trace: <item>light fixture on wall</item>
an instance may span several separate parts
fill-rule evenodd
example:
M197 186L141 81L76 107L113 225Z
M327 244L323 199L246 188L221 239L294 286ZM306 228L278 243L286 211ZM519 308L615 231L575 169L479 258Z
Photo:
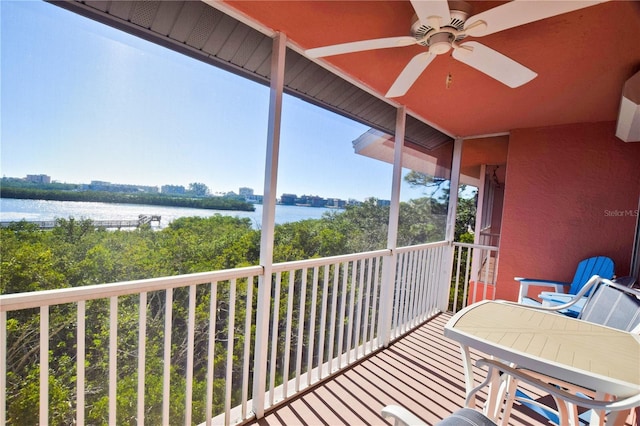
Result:
M625 142L640 142L640 72L638 72L628 80L627 80L623 88L619 114L617 123L616 136Z

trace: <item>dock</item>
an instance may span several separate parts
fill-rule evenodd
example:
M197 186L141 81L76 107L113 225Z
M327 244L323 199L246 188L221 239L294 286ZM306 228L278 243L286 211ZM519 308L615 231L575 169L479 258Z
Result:
M140 214L137 219L129 220L92 220L93 225L97 228L110 229L133 228L137 228L143 225L150 224L153 222L160 224L161 219L161 215L150 215ZM55 227L57 222L56 220L51 220L47 221L0 221L0 227L8 227L16 223L24 222L37 225L41 229L51 229Z

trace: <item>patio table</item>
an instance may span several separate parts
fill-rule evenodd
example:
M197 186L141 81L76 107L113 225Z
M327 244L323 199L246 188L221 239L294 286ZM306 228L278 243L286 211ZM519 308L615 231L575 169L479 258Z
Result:
M623 331L505 301L483 301L464 308L452 317L445 326L444 335L458 342L462 349L467 394L473 387L473 375L470 354L470 348L521 367L595 391L599 395L607 394L619 397L627 397L640 393L640 336ZM497 401L488 401L490 409L496 407Z

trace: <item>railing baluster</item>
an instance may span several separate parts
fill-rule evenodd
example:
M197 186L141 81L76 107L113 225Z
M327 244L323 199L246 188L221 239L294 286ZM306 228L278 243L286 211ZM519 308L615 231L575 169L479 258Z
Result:
M163 388L162 423L165 424L170 424L170 388L171 355L172 325L173 295L173 288L167 288L165 295L165 312L164 335L163 372Z
M469 295L469 288L467 276L468 276L468 267L464 270L463 283L463 297L461 309L467 306ZM467 255L467 259L469 259L469 252ZM464 248L460 247L461 251Z
M461 263L461 259L462 247L454 246L454 254L457 250L456 272L455 281L455 285L453 303L453 313L457 312L458 295L459 289L459 283Z
M400 280L397 284L400 288L398 311L397 313L398 317L395 328L396 331L394 337L397 337L402 331L404 323L405 315L405 301L407 289L407 269L409 261L410 253L403 253L401 265Z
M471 266L470 268L472 253L472 249L468 247L467 253L465 269L465 288L469 288L470 284L471 272ZM477 283L478 285L477 281L474 286L472 303L475 303L477 300Z
M359 281L357 295L357 300L355 334L354 342L355 346L355 360L359 359L360 337L360 329L362 322L362 315L364 291L364 280L366 268L366 259L361 259L359 263L359 269L358 273L359 277Z
M242 382L242 403L241 407L242 419L246 418L247 412L248 391L249 377L250 348L251 338L252 309L253 301L253 286L254 276L247 277L246 294L246 313L244 331L243 365Z
M419 262L418 275L416 280L418 288L417 292L416 301L417 306L416 311L416 322L418 323L422 322L425 318L425 313L426 311L424 306L425 292L426 287L425 272L426 270L425 265L429 250L420 250Z
M145 403L145 380L146 350L146 325L147 303L147 292L141 292L139 298L139 321L138 352L138 376L137 391L138 395L137 408L137 424L142 425L144 424Z
M318 351L318 363L319 369L317 378L322 379L324 376L323 366L324 362L324 348L325 344L326 322L328 295L328 286L330 271L330 264L325 264L323 271L323 283L321 312Z
M433 307L437 305L438 292L437 289L437 281L439 276L438 272L435 267L438 258L437 253L432 252L429 256L428 263L428 281L429 293L427 311L427 315L430 316L435 308Z
M300 390L300 381L302 362L303 348L305 316L306 289L307 283L307 268L303 268L301 272L301 281L299 305L298 310L299 314L298 323L298 331L296 355L296 365L295 388L296 393Z
M86 302L83 300L77 302L77 314L76 359L76 425L84 425L85 421L85 364L85 345L86 323L85 317L86 313Z
M110 332L109 337L109 392L109 424L115 426L117 421L116 417L117 399L117 342L118 314L118 297L113 295L110 299L110 319L109 328ZM46 422L41 424L47 424Z
M40 376L39 421L41 425L48 425L48 417L49 381L49 306L47 305L40 308Z
M422 319L425 320L429 317L429 301L430 283L429 276L430 272L429 267L429 261L433 254L433 250L425 250L423 261L423 269L422 286L423 286L421 307L422 313Z
M341 294L340 312L338 318L338 324L337 324L339 328L338 333L338 369L342 369L342 354L344 353L343 349L344 329L344 321L346 309L346 292L348 277L348 268L349 262L343 262L343 268Z
M409 282L408 269L411 259L411 252L409 252L404 254L403 264L401 276L402 276L401 283L401 291L397 332L396 337L403 333L404 327L406 323L406 309L408 289Z
M228 331L227 342L226 365L225 390L225 400L224 405L225 421L225 425L230 425L230 416L232 392L233 364L233 355L235 319L236 289L236 279L234 278L230 280L229 289L229 308L227 324Z
M366 267L367 274L366 283L366 287L364 299L365 304L364 309L364 322L362 326L363 342L363 355L367 354L371 351L367 351L367 345L369 341L369 318L371 302L371 291L373 271L373 266L374 258L369 258L367 264L366 262L367 268Z
M373 305L371 316L371 322L369 334L369 338L371 349L372 351L379 346L376 331L377 329L379 335L378 322L378 318L377 311L380 306L380 302L378 301L378 297L380 285L380 276L381 272L380 270L382 259L381 257L376 257L375 260L374 281L372 301ZM374 347L374 337L376 337L375 340L376 343Z
M215 350L216 331L217 309L217 282L213 281L210 286L209 328L208 355L207 367L206 418L205 417L206 426L212 426L214 386Z
M390 337L391 339L395 338L395 330L398 324L398 319L400 303L401 286L402 278L402 272L404 257L404 253L398 253L397 255L396 270L394 274L393 289L393 297L394 303L393 314L390 333Z
M278 335L279 327L279 320L281 284L281 273L279 270L275 276L275 282L273 302L272 332L271 341L271 351L269 365L270 372L269 373L269 392L268 401L270 407L274 404L275 378L276 374L277 356Z
M419 252L415 251L411 253L410 280L410 290L407 296L408 302L408 311L407 326L404 330L410 330L415 324L414 317L415 319L415 305L418 298L416 297L417 281L417 274L418 260Z
M404 284L405 292L403 298L403 303L402 322L401 333L405 333L409 328L409 324L410 318L411 294L413 283L412 271L414 260L415 251L410 251L407 256L407 262L405 266L405 286Z
M333 360L335 359L334 348L336 326L337 304L338 289L340 272L340 263L335 263L333 267L334 277L332 287L332 300L331 304L329 345L328 352L329 365L328 366L328 374L331 374L333 370Z
M354 319L354 312L355 294L356 282L358 266L358 260L354 260L352 263L351 270L350 292L349 301L349 309L347 331L347 341L346 339L347 347L347 364L351 364L351 351L353 344L352 339L353 335Z
M490 260L490 251L488 250L483 250L483 252L486 252L485 272L484 277L483 296L483 300L487 300L487 287L489 283L488 276L489 272Z
M318 280L318 274L319 270L317 265L313 270L312 294L311 309L309 323L309 343L306 349L308 359L307 362L307 385L310 386L312 382L313 359L315 339L315 327L317 294Z
M290 364L291 337L292 333L292 324L293 304L295 281L295 271L289 271L288 295L287 304L287 314L285 338L285 346L283 366L283 398L288 398L288 387Z
M193 383L194 346L195 336L195 318L196 296L196 285L191 285L189 288L188 311L187 357L186 372L185 408L185 426L190 426L192 423L192 405Z
M0 311L0 425L3 426L6 424L6 391L7 393L6 384L7 360L7 313L4 311Z

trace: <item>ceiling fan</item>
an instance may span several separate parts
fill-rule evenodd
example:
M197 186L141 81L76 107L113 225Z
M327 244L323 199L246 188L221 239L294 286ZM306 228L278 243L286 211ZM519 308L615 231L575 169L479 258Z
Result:
M412 58L386 93L386 97L402 97L410 88L436 56L444 54L453 49L452 57L478 70L512 88L518 87L530 81L537 76L535 72L493 49L474 41L461 42L468 36L480 37L536 21L598 4L609 0L584 1L580 0L566 1L544 1L514 0L470 17L471 5L463 1L429 0L410 0L415 12L410 30L410 35L351 42L309 49L305 51L307 56L314 58L378 49L409 46L416 44L426 47L427 51L420 53Z

